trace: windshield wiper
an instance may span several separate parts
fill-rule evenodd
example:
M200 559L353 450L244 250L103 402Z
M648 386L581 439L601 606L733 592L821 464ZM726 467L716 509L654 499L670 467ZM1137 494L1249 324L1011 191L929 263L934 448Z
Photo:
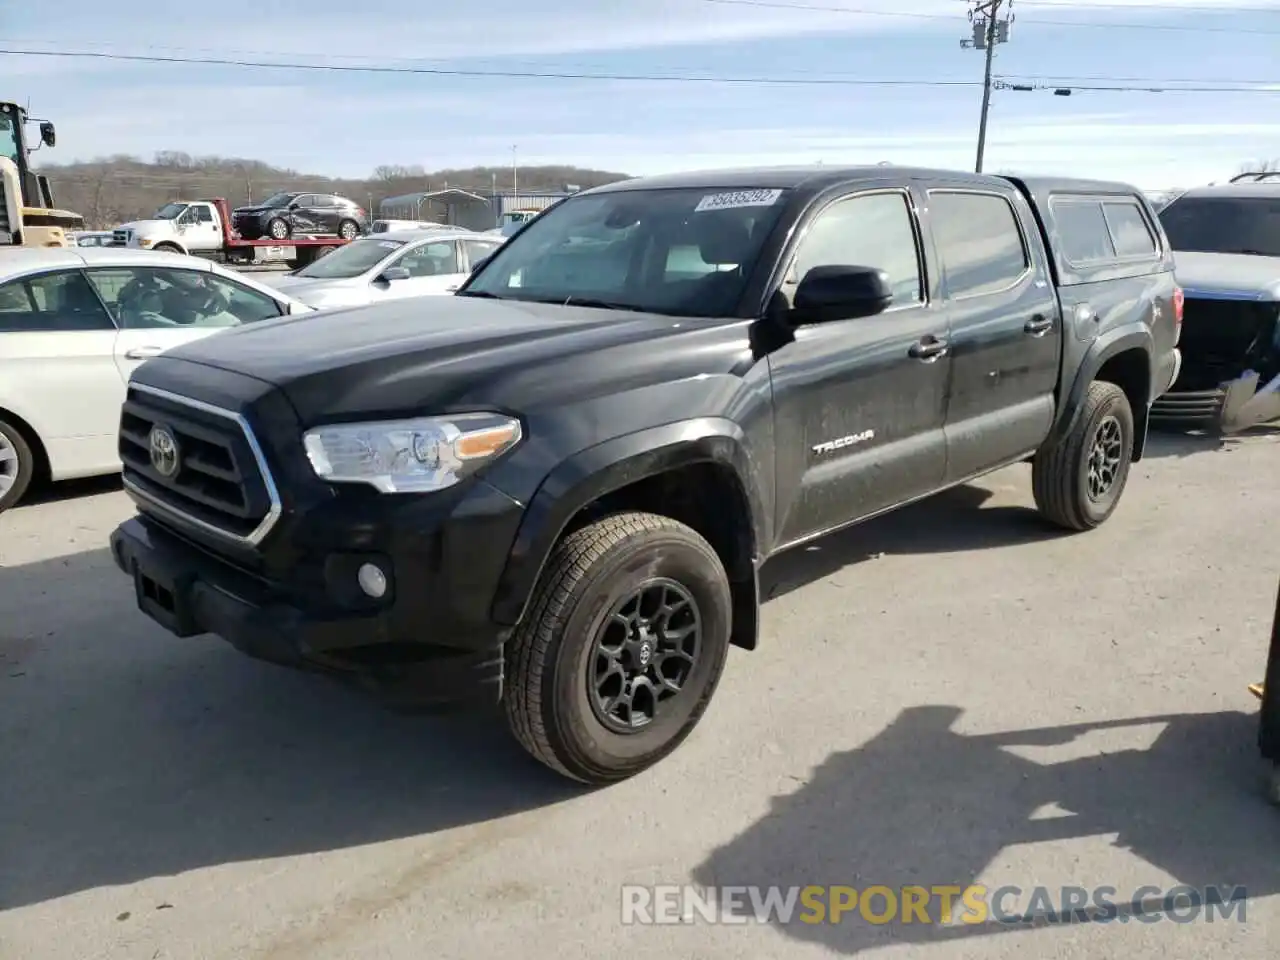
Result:
M1240 255L1267 256L1275 256L1275 254L1265 252L1260 250L1252 249L1237 249L1229 252Z
M454 296L463 297L467 297L493 299L502 299L495 293L484 291L460 291Z
M565 297L530 298L530 302L590 308L616 310L634 312L650 312L644 308L636 305L592 298L571 296Z

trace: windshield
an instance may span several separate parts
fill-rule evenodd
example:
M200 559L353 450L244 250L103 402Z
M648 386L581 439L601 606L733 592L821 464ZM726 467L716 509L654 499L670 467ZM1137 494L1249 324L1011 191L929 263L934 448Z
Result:
M175 219L183 213L187 209L188 205L184 203L171 202L166 204L156 212L155 219L170 220Z
M769 189L736 190L712 187L621 191L570 198L545 212L508 241L473 279L462 295L561 303L579 301L597 306L684 316L726 316L736 308L765 239L777 221L788 191Z
M292 193L278 193L257 204L259 207L270 208L274 208L286 206L296 195Z
M1174 251L1222 253L1238 253L1280 257L1280 194L1275 197L1186 197L1174 201L1161 210L1158 216Z
M4 157L20 165L19 151L20 147L18 122L12 116L5 114L0 114L0 157Z
M403 241L396 241L381 239L365 238L352 241L296 272L294 276L319 279L347 279L357 277L374 267L404 245Z

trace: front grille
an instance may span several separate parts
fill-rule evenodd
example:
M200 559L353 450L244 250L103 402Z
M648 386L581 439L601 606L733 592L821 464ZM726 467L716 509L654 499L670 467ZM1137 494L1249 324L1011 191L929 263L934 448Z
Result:
M122 410L118 446L126 483L148 504L212 532L255 544L266 536L281 510L271 477L247 423L236 414L178 396L134 385L130 387ZM156 427L168 432L176 443L178 469L166 477L152 460L152 432Z

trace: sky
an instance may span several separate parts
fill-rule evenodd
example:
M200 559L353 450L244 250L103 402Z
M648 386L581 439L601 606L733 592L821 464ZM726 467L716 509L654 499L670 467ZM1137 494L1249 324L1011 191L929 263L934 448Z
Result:
M971 32L965 0L505 0L434 5L416 0L261 0L257 4L171 5L139 0L61 0L0 15L0 49L338 66L341 71L0 54L0 96L29 103L33 115L56 122L59 142L40 159L65 162L123 153L146 157L162 150L257 159L314 174L361 178L383 163L446 168L564 163L634 174L755 164L884 162L973 170L982 93L983 53L959 44ZM992 92L985 169L1117 178L1153 191L1225 179L1253 160L1280 160L1280 0L1013 0L1010 41L997 47L993 72L1012 83L1075 87L1069 98L1045 90ZM1179 86L1250 86L1248 91L1191 92ZM1082 86L1165 87L1163 92L1078 89ZM864 80L922 82L920 86L859 84Z

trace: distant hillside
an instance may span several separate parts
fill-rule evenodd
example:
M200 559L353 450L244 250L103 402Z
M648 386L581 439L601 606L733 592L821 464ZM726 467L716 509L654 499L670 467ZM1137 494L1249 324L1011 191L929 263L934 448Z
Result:
M41 171L49 176L58 206L83 214L90 228L104 229L125 221L146 217L169 200L221 196L236 206L283 190L315 190L343 194L375 211L377 203L386 197L419 191L456 187L487 195L496 187L500 191L512 189L511 167L485 167L429 172L421 167L379 166L368 179L340 179L277 168L257 160L217 157L194 157L182 152L159 152L151 163L136 157L121 155L65 165L43 164ZM522 192L561 191L570 183L584 189L628 178L627 174L560 165L518 168L518 189Z

